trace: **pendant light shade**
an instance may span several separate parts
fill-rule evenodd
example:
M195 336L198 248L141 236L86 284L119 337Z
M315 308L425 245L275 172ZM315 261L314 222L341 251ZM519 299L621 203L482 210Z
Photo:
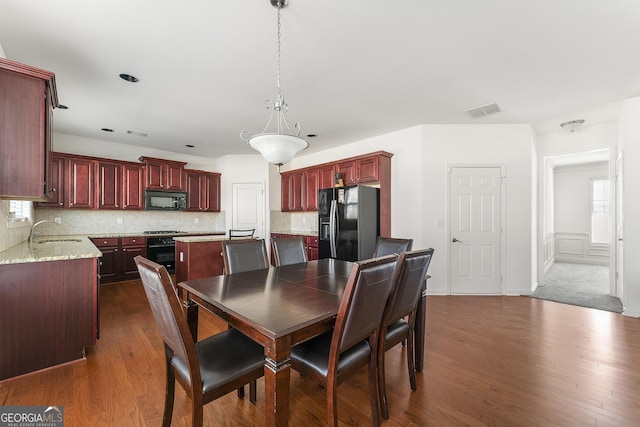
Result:
M281 15L281 9L287 5L287 0L270 0L272 5L277 8L277 62L278 66L277 73L277 94L275 102L268 100L266 103L267 107L271 112L268 122L262 132L249 138L244 136L249 132L244 129L240 134L240 138L247 143L254 149L260 152L263 157L269 162L279 167L293 159L297 153L309 147L309 143L299 136L301 130L299 124L295 123L293 132L286 119L286 114L288 107L284 100L281 89L280 80L281 25L280 21ZM275 130L269 131L273 121Z

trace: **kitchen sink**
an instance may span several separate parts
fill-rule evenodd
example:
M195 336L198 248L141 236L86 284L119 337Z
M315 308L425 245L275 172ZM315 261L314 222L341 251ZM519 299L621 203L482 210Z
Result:
M82 242L82 240L80 239L44 239L46 240L41 240L37 242L40 243L53 243L72 242Z

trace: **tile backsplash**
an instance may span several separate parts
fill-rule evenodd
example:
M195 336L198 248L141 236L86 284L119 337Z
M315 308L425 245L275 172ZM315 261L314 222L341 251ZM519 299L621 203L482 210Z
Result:
M0 200L0 252L10 248L28 239L30 231L31 224L27 222L17 222L9 223L8 219L9 217L9 201L4 200Z
M60 218L60 224L44 223L38 227L37 233L51 235L61 235L78 234L87 235L105 233L140 233L144 231L159 230L170 230L194 232L203 231L226 231L225 212L215 213L187 212L177 212L102 210L44 209L38 209L35 213L35 221L46 220L55 221L55 218Z
M318 231L318 212L283 212L276 210L272 210L270 213L270 218L271 232L277 232L286 233L290 232L299 233L304 233L312 235L316 235Z

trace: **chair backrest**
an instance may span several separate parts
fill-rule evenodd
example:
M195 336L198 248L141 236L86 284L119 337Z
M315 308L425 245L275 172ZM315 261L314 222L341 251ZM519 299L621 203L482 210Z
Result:
M137 266L143 286L164 343L175 355L183 360L189 367L192 387L201 381L198 359L195 346L182 305L174 290L171 278L165 267L141 256L136 256L134 260Z
M418 302L420 298L423 284L426 279L427 271L431 261L435 249L429 249L417 250L404 253L405 258L403 266L399 273L399 278L395 293L391 294L383 318L383 323L386 325L394 322L408 315L416 309Z
M272 239L273 253L275 260L275 265L277 266L307 262L307 258L303 238L299 236L288 238L280 238Z
M269 262L264 240L262 239L245 239L243 240L230 240L222 241L222 253L224 262L225 274L230 274L269 268Z
M230 229L229 232L229 239L249 239L253 238L255 231L255 229Z
M359 342L372 336L376 337L385 305L389 294L397 282L397 267L399 267L397 254L384 257L356 262L351 272L339 307L333 334L330 353L330 360L337 360L338 355ZM370 341L373 348L376 344Z
M413 239L406 239L383 237L378 237L374 251L373 257L379 257L388 255L393 254L401 254L399 253L410 251L412 248Z

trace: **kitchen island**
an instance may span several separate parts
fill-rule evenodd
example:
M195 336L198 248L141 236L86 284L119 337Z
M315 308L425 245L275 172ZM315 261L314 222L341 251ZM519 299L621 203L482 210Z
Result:
M97 259L102 255L86 236L51 236L47 238L40 237L33 242L24 242L0 253L0 381L5 379L83 358L86 348L95 344L99 334Z
M224 235L202 235L200 236L178 236L174 237L176 258L176 283L188 280L214 276L223 274L222 241L228 238Z

